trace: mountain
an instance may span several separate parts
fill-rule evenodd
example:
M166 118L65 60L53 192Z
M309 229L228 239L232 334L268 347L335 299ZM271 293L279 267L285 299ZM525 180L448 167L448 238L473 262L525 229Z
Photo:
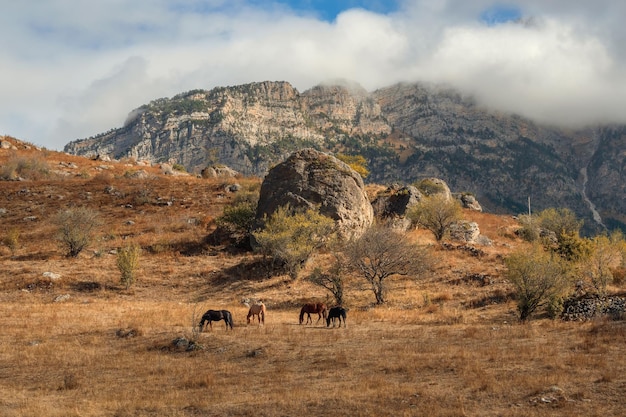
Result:
M424 84L399 84L369 92L356 84L343 81L319 85L301 93L287 82L266 82L191 91L169 98L157 99L131 112L123 126L96 136L71 142L64 147L67 153L89 156L105 154L117 159L125 158L182 164L189 172L198 172L207 165L224 164L246 175L264 176L269 168L297 149L308 147L335 153L358 154L366 157L371 174L366 181L381 183L401 182L408 183L427 177L437 177L446 181L453 190L474 193L484 208L490 212L516 214L527 212L529 197L533 212L549 207L567 207L583 218L588 232L600 230L601 226L626 228L626 126L597 126L575 131L542 125L519 116L501 113L483 107L474 100L447 86Z

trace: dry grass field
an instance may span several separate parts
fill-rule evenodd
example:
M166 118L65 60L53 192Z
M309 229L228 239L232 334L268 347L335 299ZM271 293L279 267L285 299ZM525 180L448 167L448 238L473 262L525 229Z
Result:
M357 276L347 279L348 328L327 328L324 324L298 325L299 306L306 300L327 300L327 293L302 279L292 281L286 276L269 276L252 253L238 253L204 243L218 215L234 196L224 186L237 181L244 189L258 187L259 179L203 179L188 175L162 175L159 169L131 162L94 161L54 152L26 149L17 142L18 150L0 149L0 168L22 158L47 164L53 171L36 180L0 182L0 238L19 231L17 248L0 245L0 416L257 416L626 416L626 324L622 321L564 322L538 317L526 324L518 324L511 289L502 279L503 256L525 244L514 237L515 222L510 217L465 212L494 243L478 257L462 249L445 250L436 246L429 234L421 230L410 232L415 241L432 246L437 265L434 272L420 279L394 278L390 283L389 302L375 307L373 294ZM84 206L97 210L103 221L92 243L75 259L66 258L55 239L51 218L62 208ZM121 285L114 250L132 241L142 247L137 283L128 289ZM227 331L222 321L198 336L191 329L208 308L232 310L235 328ZM269 309L265 325L246 324L245 298L263 299ZM173 343L183 337L197 342L201 349L187 350ZM303 274L325 260L320 255L309 262Z

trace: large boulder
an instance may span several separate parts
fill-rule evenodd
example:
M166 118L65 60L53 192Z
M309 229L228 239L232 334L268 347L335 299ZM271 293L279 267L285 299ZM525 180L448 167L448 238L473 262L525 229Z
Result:
M375 216L382 219L393 217L400 217L405 216L408 208L420 202L422 198L421 192L415 186L404 186L397 184L392 184L384 191L378 194L372 203Z
M277 208L288 204L293 208L318 208L320 213L335 220L339 234L344 239L360 236L373 222L373 209L365 192L362 177L346 164L330 155L308 148L297 151L269 171L262 184L255 218L259 221L275 212Z

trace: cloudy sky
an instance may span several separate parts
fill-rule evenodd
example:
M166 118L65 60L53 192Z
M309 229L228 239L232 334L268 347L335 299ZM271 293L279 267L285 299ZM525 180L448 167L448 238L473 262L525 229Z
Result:
M270 80L286 80L302 91L329 79L341 78L356 81L370 91L402 81L445 82L475 96L486 105L558 125L573 126L602 122L626 122L626 9L624 0L527 0L496 2L489 0L274 0L31 0L22 2L3 0L0 22L0 132L52 149L62 149L67 142L121 126L130 110L159 97L169 97L187 90Z

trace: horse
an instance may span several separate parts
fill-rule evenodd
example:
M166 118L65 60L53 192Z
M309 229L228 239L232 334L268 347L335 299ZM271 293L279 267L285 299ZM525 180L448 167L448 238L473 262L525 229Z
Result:
M347 327L346 322L346 309L340 306L336 306L331 308L330 308L327 319L326 318L328 328L330 324L332 318L333 327L335 327L335 319L339 319L339 327L341 327L342 318L343 320L344 327Z
M300 312L299 323L302 324L304 319L304 314L307 313L307 319L306 323L307 325L310 321L312 325L311 313L318 313L318 323L322 316L325 320L327 316L327 306L323 303L308 303L303 306Z
M227 330L230 326L231 331L233 328L233 322L232 315L229 311L225 310L208 310L203 315L199 325L200 332L202 332L204 328L207 321L212 331L212 322L217 321L224 320Z
M253 304L249 309L247 317L247 322L249 325L251 321L251 317L253 321L254 320L254 316L257 316L259 324L260 323L264 323L266 309L265 305L261 302L257 304Z

